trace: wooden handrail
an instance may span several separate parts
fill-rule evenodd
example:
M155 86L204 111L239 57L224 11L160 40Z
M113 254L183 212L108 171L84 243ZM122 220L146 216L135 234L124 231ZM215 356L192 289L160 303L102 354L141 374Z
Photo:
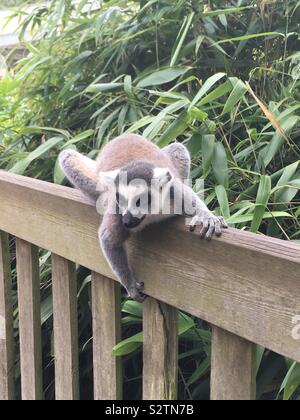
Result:
M131 263L137 278L145 283L145 290L148 295L167 304L203 319L224 330L300 362L300 343L292 337L293 318L300 313L300 248L297 244L233 229L228 229L220 239L213 239L210 243L200 241L198 235L188 232L183 219L177 219L148 229L129 241L128 248ZM97 233L101 218L97 213L92 202L85 198L78 192L72 189L0 171L0 230L7 232L64 258L82 265L109 278L114 278L99 248Z

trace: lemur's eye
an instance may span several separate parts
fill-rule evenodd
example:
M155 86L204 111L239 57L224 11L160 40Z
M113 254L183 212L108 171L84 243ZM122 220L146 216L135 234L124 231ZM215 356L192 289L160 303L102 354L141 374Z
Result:
M136 206L139 207L141 203L141 202L140 198L139 198L136 203Z

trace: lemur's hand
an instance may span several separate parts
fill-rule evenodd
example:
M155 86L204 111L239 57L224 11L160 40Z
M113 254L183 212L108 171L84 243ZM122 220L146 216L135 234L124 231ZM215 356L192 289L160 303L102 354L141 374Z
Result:
M136 282L135 285L128 287L127 290L129 297L130 297L138 302L142 303L145 300L146 296L143 292L144 288L144 283L140 283Z
M192 233L195 229L196 225L202 225L200 232L200 238L210 240L214 234L219 237L222 233L222 229L227 228L228 226L223 217L219 216L215 216L209 212L204 213L196 215L192 219L190 223L190 230Z

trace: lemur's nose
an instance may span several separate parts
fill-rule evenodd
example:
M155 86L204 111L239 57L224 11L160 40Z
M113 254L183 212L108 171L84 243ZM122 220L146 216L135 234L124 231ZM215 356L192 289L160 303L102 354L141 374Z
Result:
M144 218L140 218L134 217L128 210L122 217L122 221L123 225L127 228L133 228L139 225L143 219Z

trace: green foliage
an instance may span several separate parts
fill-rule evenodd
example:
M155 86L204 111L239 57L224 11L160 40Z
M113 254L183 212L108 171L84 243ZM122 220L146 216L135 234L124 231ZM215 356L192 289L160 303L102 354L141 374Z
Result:
M183 142L189 149L193 158L192 177L205 179L207 203L236 227L295 241L300 241L299 217L300 155L299 142L300 82L299 25L300 3L296 0L284 1L242 0L223 1L188 0L113 0L100 2L52 0L47 7L43 3L27 15L22 8L13 12L24 17L21 36L29 29L38 34L38 42L26 45L28 53L0 82L0 167L22 174L60 183L65 183L57 165L57 155L64 147L73 147L93 158L111 138L125 131L141 133L162 147L175 140ZM208 398L208 377L210 346L209 333L206 324L196 319L194 325L180 337L180 398ZM299 382L299 365L286 366L283 360L266 351L259 359L258 381L260 398L296 398ZM126 301L123 311L124 341L115 350L126 351L126 395L132 398L140 397L140 376L141 314L128 309L131 304ZM91 369L90 354L89 281L83 282L87 275L81 272L80 308L81 358L85 378L89 378ZM51 319L47 316L45 334L51 330ZM45 312L49 315L49 305L46 299ZM52 383L49 373L49 396Z

